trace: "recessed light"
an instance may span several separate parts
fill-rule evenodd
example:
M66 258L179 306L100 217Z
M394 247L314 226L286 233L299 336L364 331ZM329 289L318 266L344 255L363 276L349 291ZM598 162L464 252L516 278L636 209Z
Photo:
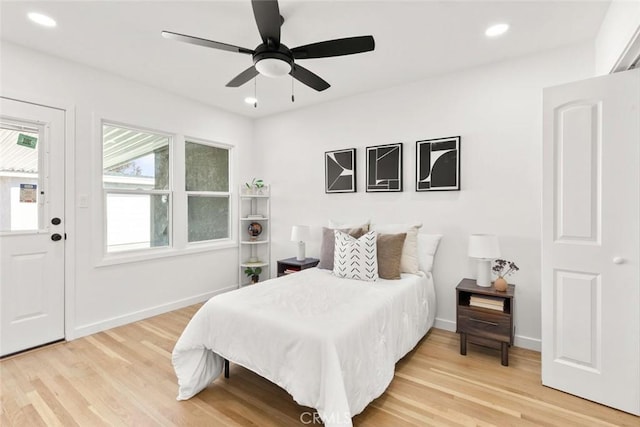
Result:
M47 27L55 27L57 24L55 20L50 17L43 14L38 13L34 12L32 12L28 14L28 18L35 23Z
M493 25L487 28L484 34L488 37L496 37L501 35L508 31L509 27L509 25L505 23L501 23L499 24Z
M250 104L252 105L257 103L257 99L253 97L247 97L244 99L245 103Z

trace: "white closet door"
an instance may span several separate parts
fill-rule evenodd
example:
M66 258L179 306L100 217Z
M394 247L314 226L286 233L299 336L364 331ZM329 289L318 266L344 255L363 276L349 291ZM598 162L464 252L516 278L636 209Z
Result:
M542 380L545 385L635 414L640 414L640 81L640 69L545 89L544 95L542 282Z

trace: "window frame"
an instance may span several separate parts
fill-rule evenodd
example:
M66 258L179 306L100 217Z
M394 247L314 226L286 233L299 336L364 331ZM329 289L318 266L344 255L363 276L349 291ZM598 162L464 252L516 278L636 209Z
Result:
M131 124L121 120L113 120L100 113L93 113L93 139L97 148L93 157L94 180L91 186L93 190L92 195L80 194L77 202L79 207L88 207L90 203L96 207L93 216L95 240L99 249L94 251L93 265L97 268L200 253L237 248L237 207L236 170L235 157L237 147L233 144L197 137L192 137L182 131L171 132L150 127ZM150 190L154 191L170 191L169 200L169 246L154 247L111 252L107 252L107 217L106 190L103 183L104 163L104 155L103 128L104 124L161 135L169 137L169 190ZM211 240L188 243L188 210L185 179L186 175L185 141L209 145L227 149L229 156L229 224L230 230L228 239ZM127 192L127 189L113 189L112 192Z
M232 242L234 238L234 225L233 221L235 210L235 206L232 188L233 188L233 166L233 146L218 142L186 136L184 138L184 176L185 180L183 188L185 195L185 204L184 209L185 221L184 228L186 247L200 247L205 246L214 247L221 243ZM186 157L186 149L187 143L192 143L226 150L228 158L228 187L226 192L218 191L205 191L187 190L186 187L187 162ZM227 222L229 229L228 237L223 238L189 242L189 217L188 213L189 197L227 197L229 205Z

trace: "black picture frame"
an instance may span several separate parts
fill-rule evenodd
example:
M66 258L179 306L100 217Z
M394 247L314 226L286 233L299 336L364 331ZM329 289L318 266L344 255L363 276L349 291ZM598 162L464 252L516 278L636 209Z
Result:
M348 193L357 191L356 172L356 148L350 148L325 152L325 193Z
M460 152L461 136L450 137L416 141L416 192L433 191L460 191L461 186L460 177Z
M366 147L366 192L403 192L403 143L395 143L391 144Z

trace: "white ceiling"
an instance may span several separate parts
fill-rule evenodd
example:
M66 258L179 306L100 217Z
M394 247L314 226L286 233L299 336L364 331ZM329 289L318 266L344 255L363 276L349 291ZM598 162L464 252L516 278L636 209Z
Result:
M2 0L0 4L0 38L21 45L98 68L230 111L251 117L260 117L359 93L390 87L436 75L535 52L594 39L610 1L509 1L505 2L467 1L280 1L280 10L285 19L282 29L282 42L290 48L322 40L372 34L376 42L375 51L358 55L298 61L301 65L318 74L333 86L320 93L295 82L295 104L291 103L291 80L289 76L274 79L258 76L257 83L259 105L257 109L244 103L244 98L253 94L253 81L239 88L226 88L225 84L251 64L251 56L199 47L161 38L160 31L167 30L254 49L260 41L249 0L219 1L43 1L35 2ZM26 13L36 11L52 16L59 25L53 29L39 27L27 20ZM507 34L497 39L488 39L483 35L487 25L505 21L512 27Z

